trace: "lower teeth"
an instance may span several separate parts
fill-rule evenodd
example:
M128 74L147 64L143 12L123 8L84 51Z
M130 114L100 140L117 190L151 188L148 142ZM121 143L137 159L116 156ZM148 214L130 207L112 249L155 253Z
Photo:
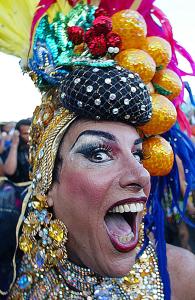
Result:
M131 241L134 236L133 232L132 232L126 236L119 236L118 238L121 243L125 243Z

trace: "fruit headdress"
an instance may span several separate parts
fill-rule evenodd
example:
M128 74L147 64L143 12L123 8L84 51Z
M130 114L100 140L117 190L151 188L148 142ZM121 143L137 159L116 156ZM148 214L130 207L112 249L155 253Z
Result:
M187 75L195 75L195 65L189 53L174 40L171 26L166 16L153 4L155 0L119 0L86 1L44 0L38 1L20 0L16 1L8 0L0 6L0 51L20 57L22 70L28 73L42 94L42 103L34 110L30 137L30 160L32 169L31 174L32 184L28 201L29 209L36 209L40 215L44 210L45 197L52 183L52 175L57 151L61 140L68 126L78 117L96 120L108 120L123 122L135 126L140 133L143 143L143 148L146 159L143 160L144 167L149 171L152 177L152 188L146 218L146 230L153 230L157 243L157 249L163 282L167 280L165 249L163 233L163 212L160 200L164 198L164 192L166 188L172 192L173 198L169 208L177 207L183 217L191 185L191 174L195 174L195 165L192 159L194 152L193 146L187 136L179 129L189 129L188 122L181 110L180 106L183 101L183 91L184 87L182 76ZM180 195L180 188L178 170L175 158L176 154L182 159L187 185L184 201L184 210L180 209L177 201ZM177 59L177 51L189 61L192 70L191 74L179 69ZM23 246L26 238L26 252L30 251L29 245L32 241L25 231L29 229L27 225L23 230ZM145 235L145 246L149 241ZM168 286L164 294L169 293Z

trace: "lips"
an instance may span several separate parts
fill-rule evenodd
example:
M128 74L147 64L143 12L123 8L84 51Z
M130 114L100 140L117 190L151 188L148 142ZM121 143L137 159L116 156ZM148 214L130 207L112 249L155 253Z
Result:
M140 213L144 210L144 204L146 201L146 197L136 199L129 199L120 201L111 206L105 216L105 220L106 228L108 235L115 249L121 252L128 252L132 250L137 246L139 239L139 217Z

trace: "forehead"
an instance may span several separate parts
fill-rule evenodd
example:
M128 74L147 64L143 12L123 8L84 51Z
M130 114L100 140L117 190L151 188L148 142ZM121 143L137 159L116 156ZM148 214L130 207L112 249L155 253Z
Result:
M91 130L96 131L102 131L108 133L109 133L115 137L119 142L124 143L129 143L133 142L140 137L137 131L133 126L118 122L102 121L92 121L78 120L73 123L70 127L68 131L65 135L65 140L73 143L82 132ZM97 137L98 138L99 134Z

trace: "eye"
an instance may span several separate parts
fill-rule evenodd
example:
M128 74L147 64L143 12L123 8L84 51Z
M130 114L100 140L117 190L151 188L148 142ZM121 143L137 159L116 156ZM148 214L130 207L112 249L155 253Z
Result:
M132 153L137 161L141 163L143 161L144 157L143 151L140 149L136 150L136 151Z
M108 161L112 159L112 149L111 147L107 145L98 144L94 143L96 144L90 144L82 145L76 152L81 154L87 159L92 162L97 163L107 162Z
M91 157L88 157L89 160L95 162L105 162L110 160L111 158L111 157L108 151L106 150L101 149L97 149L92 152L94 153L91 153Z

